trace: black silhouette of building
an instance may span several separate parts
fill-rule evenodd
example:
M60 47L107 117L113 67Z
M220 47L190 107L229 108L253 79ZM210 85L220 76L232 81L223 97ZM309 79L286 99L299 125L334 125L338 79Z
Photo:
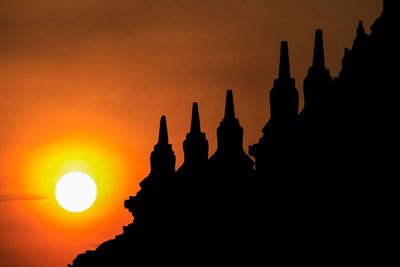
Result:
M373 264L381 266L386 258L381 252L392 251L383 236L393 235L386 227L393 213L396 193L389 193L387 177L394 177L397 157L390 156L396 151L398 111L395 68L390 63L397 63L394 57L396 49L394 22L395 0L385 0L382 14L371 27L371 33L367 34L361 22L358 26L352 49L345 49L340 75L333 80L326 66L322 30L316 30L312 64L304 81L304 108L299 114L299 94L290 73L288 42L281 42L279 74L270 93L271 116L262 131L263 135L257 144L250 146L249 151L255 162L243 150L243 129L236 117L232 90L227 91L224 117L217 130L217 151L208 159L209 147L205 134L201 131L198 104L193 104L191 127L183 144L185 158L182 166L175 172L175 155L169 143L165 116L161 118L159 139L151 155L151 173L140 184L141 190L134 196L125 201L125 206L133 215L134 221L124 228L123 234L102 244L95 250L79 255L73 262L73 267L102 266L151 266L172 264L178 266L232 265L237 264L246 266L300 264L314 265Z
M256 170L260 176L265 176L269 173L273 172L285 176L282 172L278 172L278 170L289 170L286 168L282 169L281 166L290 166L295 160L296 154L292 153L297 149L294 149L298 141L296 135L298 124L299 94L295 86L295 81L290 74L290 69L288 43L285 41L281 43L281 49L279 69L279 77L274 81L274 85L270 93L270 112L271 116L269 121L263 129L263 136L258 144L250 147L250 155L256 159ZM271 171L273 167L277 171ZM277 177L276 181L281 180Z
M330 103L334 85L330 72L325 65L325 58L322 29L316 31L312 66L308 69L308 74L304 81L304 86L303 86L305 105L300 115L300 119L303 123L307 123L311 127L316 124L324 124L327 122L326 118L331 116L330 112L332 103Z
M208 155L209 147L208 142L206 138L205 133L201 132L199 111L198 108L198 103L193 103L191 125L190 132L186 136L186 138L183 143L184 157L184 162L182 168L177 172L184 172L185 169L198 170L205 165L208 159Z

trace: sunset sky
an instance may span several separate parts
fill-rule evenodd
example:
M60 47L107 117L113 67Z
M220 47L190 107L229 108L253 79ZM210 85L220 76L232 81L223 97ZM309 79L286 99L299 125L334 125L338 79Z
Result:
M269 117L268 95L278 71L280 40L287 40L289 45L292 75L302 96L302 84L312 60L314 32L318 28L323 28L327 65L335 77L338 73L345 47L351 47L359 20L363 20L367 30L381 12L381 0L195 0L191 1L79 0L0 0L0 267L60 267L72 262L77 254L96 247L102 242L122 232L122 226L132 222L131 214L123 208L123 201L140 190L138 184L149 172L149 157L158 136L158 125L161 115L166 114L170 139L177 157L177 168L183 162L182 143L189 129L192 101L199 102L202 130L207 133L211 155L216 147L216 129L223 115L226 89L233 89L237 116L245 130L245 150L261 137L261 130ZM70 171L81 171L90 175L97 184L98 194L95 204L85 212L71 213L61 208L56 201L54 192L56 183L60 177Z

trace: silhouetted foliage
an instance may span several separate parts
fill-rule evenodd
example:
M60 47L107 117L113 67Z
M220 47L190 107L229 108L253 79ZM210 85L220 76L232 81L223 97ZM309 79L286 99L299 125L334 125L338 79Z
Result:
M288 43L282 41L279 74L270 93L271 117L262 131L263 135L257 144L250 147L250 155L254 157L255 162L243 151L243 130L235 114L232 90L227 92L224 117L217 131L218 149L212 156L208 159L208 141L201 130L198 104L194 102L190 130L183 144L185 158L182 166L175 172L175 155L168 141L166 117L161 118L159 139L151 155L151 173L140 184L141 190L134 196L125 201L125 207L134 215L134 222L124 228L123 234L76 258L71 266L151 266L155 265L196 266L242 264L246 266L297 264L319 265L372 263L376 260L383 261L378 253L381 242L377 227L390 207L392 194L385 194L381 186L383 180L393 169L393 160L386 151L393 146L397 133L395 125L398 120L393 67L389 62L397 63L393 58L395 49L393 37L394 1L386 0L382 14L371 27L372 32L368 35L360 21L352 49L346 49L339 77L333 79L326 67L322 31L316 30L313 62L304 81L305 107L299 114L299 95L290 71Z

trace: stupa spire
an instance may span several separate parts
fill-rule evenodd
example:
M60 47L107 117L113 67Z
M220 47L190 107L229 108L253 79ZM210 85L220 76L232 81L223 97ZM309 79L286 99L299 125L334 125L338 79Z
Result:
M279 79L286 79L290 78L290 71L289 58L288 45L287 41L282 41L281 44L280 60L279 75Z
M293 118L297 118L298 114L298 92L295 86L295 79L291 78L290 71L288 45L288 41L282 41L281 44L279 70L279 78L274 80L274 85L270 93L270 98L271 120L276 121L293 121Z
M151 168L151 173L155 175L169 175L175 172L175 156L171 144L169 144L167 128L166 117L162 115L160 122L159 134L158 143L154 147L154 149L150 156Z
M357 38L360 38L364 36L365 34L365 30L363 24L363 23L360 19L359 24L357 30Z
M184 155L184 164L187 168L188 166L195 167L195 169L204 165L208 158L208 142L204 133L201 132L199 110L198 103L194 101L192 108L192 114L190 132L186 136L186 138L183 143Z
M196 102L194 102L192 108L192 113L191 126L191 130L189 130L193 133L194 132L201 132L200 123L199 112L198 107L198 103Z
M224 119L231 120L231 119L235 119L234 103L233 100L233 94L232 90L228 90L227 93L226 97L225 114Z
M313 67L316 68L325 68L325 60L324 51L323 36L322 31L321 29L317 29L315 35L314 51L313 60Z
M167 128L166 117L163 115L161 118L160 122L159 135L158 144L163 144L168 145L169 141L168 140L168 133Z

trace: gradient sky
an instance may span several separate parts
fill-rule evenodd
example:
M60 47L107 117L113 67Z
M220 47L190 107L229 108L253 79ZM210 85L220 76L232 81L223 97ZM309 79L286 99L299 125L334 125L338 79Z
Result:
M287 40L289 44L292 75L296 80L296 86L302 93L302 84L312 60L314 30L321 27L324 31L326 62L333 75L337 75L344 49L351 46L359 20L364 20L367 30L381 11L381 0L204 0L200 1L68 0L0 0L0 267L60 267L72 262L76 254L95 247L103 241L122 232L122 227L131 221L130 215L123 207L123 200L137 192L139 183L149 171L149 156L156 141L160 115L166 114L170 139L177 156L177 167L183 160L182 142L189 129L191 105L194 100L199 102L202 127L210 143L210 154L216 149L216 129L223 115L225 91L233 88L237 115L245 131L245 150L261 137L261 130L269 116L268 94L277 75L280 40ZM86 212L75 214L64 211L54 200L54 185L66 171L79 170L92 174L99 188L99 195L95 205Z

